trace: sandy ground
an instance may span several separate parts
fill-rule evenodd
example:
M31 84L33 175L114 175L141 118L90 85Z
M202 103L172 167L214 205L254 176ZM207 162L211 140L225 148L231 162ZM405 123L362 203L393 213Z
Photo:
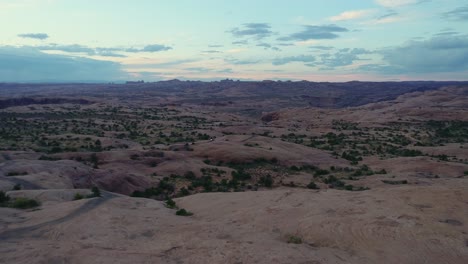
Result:
M20 211L9 209L0 209L0 263L468 263L468 192L466 179L452 179L437 186L400 186L379 188L364 192L349 192L333 190L319 191L292 189L239 193L215 193L199 194L175 200L178 206L195 213L189 217L176 216L175 211L164 207L162 203L154 200L132 198L106 193L103 198L64 202L52 205L45 205L36 211ZM287 243L289 235L301 238L302 244Z

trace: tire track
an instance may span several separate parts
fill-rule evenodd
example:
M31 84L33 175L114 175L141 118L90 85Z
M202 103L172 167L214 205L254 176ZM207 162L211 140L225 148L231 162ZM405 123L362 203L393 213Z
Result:
M93 198L88 201L80 207L71 213L63 217L47 222L31 226L24 227L8 230L0 234L0 241L2 241L20 238L27 236L37 238L41 237L47 230L39 230L46 227L52 228L55 225L61 224L71 220L84 214L98 207L109 200L118 197L118 195L104 191L101 198Z

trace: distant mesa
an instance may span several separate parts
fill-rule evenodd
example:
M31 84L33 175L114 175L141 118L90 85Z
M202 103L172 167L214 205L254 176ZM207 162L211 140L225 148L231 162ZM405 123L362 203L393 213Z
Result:
M146 82L144 80L140 80L138 81L127 81L126 84L142 84Z

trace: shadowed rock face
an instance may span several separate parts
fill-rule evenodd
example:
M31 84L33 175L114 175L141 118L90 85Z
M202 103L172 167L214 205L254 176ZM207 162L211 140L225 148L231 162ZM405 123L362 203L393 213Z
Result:
M274 113L268 113L262 116L262 121L267 122L276 121L274 120L279 120L280 116L280 114L276 112L272 112Z
M82 105L89 104L93 103L89 101L84 99L76 99L54 98L30 98L24 97L22 98L16 98L10 99L0 100L0 109L4 109L9 107L20 106L24 106L38 104L38 105L47 104L68 104L66 103L75 104L80 104Z
M84 175L86 176L75 177L71 177L75 188L90 188L96 186L102 189L109 191L126 195L130 195L135 191L141 191L147 188L150 184L148 180L145 177L122 173L100 172L99 173Z

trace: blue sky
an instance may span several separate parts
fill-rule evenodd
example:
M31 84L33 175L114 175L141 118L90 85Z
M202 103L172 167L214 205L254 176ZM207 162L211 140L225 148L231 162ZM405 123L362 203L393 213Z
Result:
M0 82L55 81L118 81L143 79L149 81L172 79L214 80L226 78L248 80L281 79L323 81L371 80L376 81L399 80L468 80L468 2L464 0L288 0L238 0L234 1L212 0L0 0Z

